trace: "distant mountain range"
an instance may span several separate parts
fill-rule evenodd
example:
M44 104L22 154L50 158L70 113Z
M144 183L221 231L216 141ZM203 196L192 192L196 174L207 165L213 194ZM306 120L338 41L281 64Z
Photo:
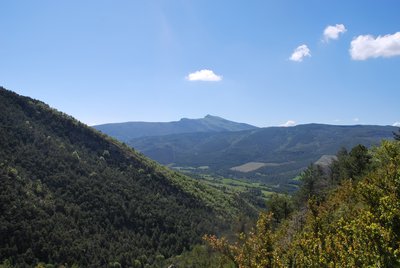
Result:
M236 132L191 133L152 137L143 137L130 140L128 144L146 155L162 164L196 173L206 173L257 180L272 185L277 185L281 187L293 183L291 179L296 176L310 164L315 162L323 156L336 154L341 147L349 149L358 144L362 144L368 147L379 144L382 139L391 139L396 128L389 126L366 126L362 125L348 126L340 126L317 124L308 124L291 127L275 127L261 128Z
M115 123L105 124L93 126L94 128L119 140L126 142L138 137L159 136L165 135L186 133L205 132L214 132L237 131L257 129L257 127L247 124L230 121L216 116L208 115L200 119L191 119L183 118L179 121L169 122L135 122Z
M208 115L201 119L182 119L176 122L162 123L134 122L99 125L95 128L124 142L160 163L182 171L188 172L249 179L263 182L273 186L277 186L292 190L296 188L292 184L297 182L291 180L310 164L322 159L329 159L342 147L349 149L358 144L362 144L368 147L379 144L382 139L391 139L397 128L390 126L371 126L365 125L341 126L318 124L308 124L291 127L276 127L258 128L247 124L234 122L215 116Z

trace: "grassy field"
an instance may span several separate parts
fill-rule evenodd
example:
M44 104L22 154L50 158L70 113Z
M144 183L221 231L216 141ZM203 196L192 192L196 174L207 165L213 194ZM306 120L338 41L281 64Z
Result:
M258 210L262 210L266 208L266 204L270 197L274 193L282 193L281 189L275 185L268 185L261 182L256 182L244 179L234 178L227 178L222 176L211 174L207 174L207 167L196 168L194 167L187 166L185 167L173 167L173 169L177 170L187 175L199 180L203 181L209 185L222 191L228 193L232 193L237 195L244 199L256 209Z
M267 165L266 163L256 162L248 162L248 163L238 166L232 167L231 170L236 171L247 173L248 172L254 171L261 168L266 166Z
M232 192L241 193L250 193L261 198L265 201L267 201L272 193L275 193L270 187L262 183L258 182L254 182L246 181L238 179L228 178L216 177L208 175L203 175L199 178L206 182L206 183L217 188Z

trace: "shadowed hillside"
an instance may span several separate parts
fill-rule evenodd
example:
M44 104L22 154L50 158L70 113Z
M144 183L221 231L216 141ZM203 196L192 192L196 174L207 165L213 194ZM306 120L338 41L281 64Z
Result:
M135 264L153 264L158 260L178 254L198 243L205 232L219 232L229 227L229 222L239 214L238 207L246 207L239 199L162 167L126 146L86 126L67 115L57 111L42 102L28 98L0 88L0 232L0 262L5 260L19 267L31 267L40 261L53 264L76 264L83 267L105 267L111 263L120 263L124 268Z
M145 137L131 140L129 144L149 157L163 164L178 167L209 167L206 171L210 173L262 181L274 185L287 183L296 176L310 164L318 160L321 156L334 154L342 147L350 148L358 144L362 144L368 147L377 144L383 139L392 139L392 133L397 128L388 126L340 126L316 124L309 124L292 127L274 127L236 132L206 133L196 133L182 134L154 137Z

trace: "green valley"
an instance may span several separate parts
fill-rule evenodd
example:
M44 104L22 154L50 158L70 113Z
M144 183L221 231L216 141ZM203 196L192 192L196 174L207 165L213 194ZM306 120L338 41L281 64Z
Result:
M297 188L294 178L310 164L315 162L325 155L334 155L341 147L349 149L358 144L362 144L368 147L379 144L382 139L392 139L392 133L397 128L389 126L366 126L362 125L350 126L341 126L314 124L308 124L291 127L273 127L242 131L210 133L191 133L139 138L131 140L128 144L158 162L180 170L185 169L194 173L199 173L261 182L275 188L279 191L293 191Z

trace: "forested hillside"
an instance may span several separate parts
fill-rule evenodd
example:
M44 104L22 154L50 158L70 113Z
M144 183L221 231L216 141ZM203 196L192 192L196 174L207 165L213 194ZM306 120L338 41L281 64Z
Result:
M301 188L293 197L277 195L269 201L269 212L262 212L255 227L251 232L239 234L237 243L213 236L205 236L205 240L215 249L225 255L225 267L251 268L256 267L400 267L400 141L384 141L381 146L368 151L366 147L360 145L355 147L349 152L342 150L337 154L337 160L331 166L331 172L324 172L316 166L310 166L301 176Z
M109 266L138 267L154 265L199 243L204 233L220 233L228 228L230 221L248 206L237 197L229 195L177 173L169 171L126 146L86 126L67 115L57 111L42 102L28 98L0 88L0 261L18 267L32 267L40 262L57 265L88 267L105 267Z
M193 172L198 172L231 177L242 178L259 181L272 185L280 185L283 189L294 190L285 186L290 185L293 179L311 163L315 162L324 155L333 155L342 147L349 149L358 144L362 144L368 147L379 144L382 139L392 139L392 132L397 128L389 126L340 126L316 124L309 124L292 127L274 127L236 132L208 133L196 133L182 134L154 137L145 137L132 140L127 143L147 156L163 164L181 168L188 168Z

